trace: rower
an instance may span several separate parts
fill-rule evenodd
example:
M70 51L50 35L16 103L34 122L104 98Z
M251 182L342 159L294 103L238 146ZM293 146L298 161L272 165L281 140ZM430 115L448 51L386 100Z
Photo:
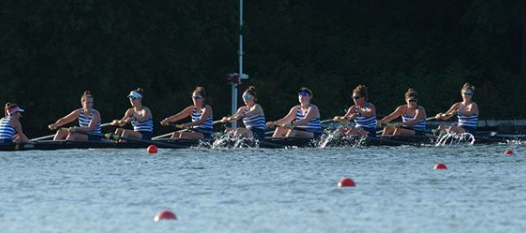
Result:
M237 111L235 115L230 117L224 117L220 122L229 122L236 121L242 118L244 127L239 127L234 131L233 135L236 137L254 138L259 140L263 140L265 136L266 125L265 124L265 115L262 107L256 102L257 98L256 90L254 86L251 86L245 90L242 96L245 106L240 107Z
M20 119L24 110L14 103L7 102L5 106L5 117L0 119L0 143L27 143L30 141L27 137L23 132L21 122L20 124Z
M132 90L127 97L129 98L130 103L132 107L127 110L121 120L113 120L112 125L120 127L116 129L115 134L121 136L119 137L128 138L146 140L151 140L153 131L153 117L150 109L142 104L143 94L143 88L137 88L136 90ZM133 130L121 128L128 123L131 123L133 127Z
M205 104L206 96L206 90L202 87L197 87L192 93L192 98L193 104L187 107L178 113L174 115L168 117L162 120L161 123L163 125L167 125L171 122L176 122L183 119L187 117L191 117L191 121L177 126L179 128L183 129L172 134L172 138L179 138L202 139L210 139L212 135L213 129L213 111L211 105Z
M418 105L418 93L411 88L405 93L405 98L406 104L398 106L392 113L377 122L379 125L386 124L399 117L403 118L402 119L402 123L398 122L394 124L394 127L385 127L382 135L398 135L405 136L424 135L426 126L426 111L424 107Z
M290 137L313 138L319 138L323 133L320 121L320 113L318 107L311 103L312 96L312 91L307 88L303 87L298 90L298 99L300 104L292 107L287 115L281 119L276 121L270 121L266 123L267 127L272 128L277 126L277 127L272 137Z
M458 102L452 105L449 110L445 113L440 113L435 116L436 119L442 120L446 120L450 119L454 115L456 115L458 119L457 126L452 125L450 126L441 125L437 128L440 130L445 130L449 132L460 134L466 132L473 134L476 134L476 129L478 125L478 121L479 109L477 104L472 101L473 94L475 87L468 83L465 83L461 89L462 102Z
M353 90L352 97L355 104L349 108L344 116L338 116L334 117L333 121L346 122L349 120L354 120L356 126L344 131L345 134L350 134L362 136L372 137L376 137L376 126L377 124L375 107L372 103L368 102L368 93L366 85L359 85Z
M71 128L67 131L58 130L55 135L53 140L67 140L88 141L100 141L102 138L86 134L76 133L75 134L75 130L80 130L88 132L100 134L101 132L101 117L99 111L93 109L94 101L93 95L89 91L85 91L81 97L80 103L81 101L82 108L78 108L67 115L61 118L54 123L47 126L51 130L55 130L60 127L67 124L72 122L78 118L79 127L75 127Z

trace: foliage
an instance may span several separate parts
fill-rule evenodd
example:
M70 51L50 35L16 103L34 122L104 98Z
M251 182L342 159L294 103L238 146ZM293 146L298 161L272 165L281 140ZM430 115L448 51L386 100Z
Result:
M314 1L277 0L273 1L245 1L244 56L244 71L250 75L248 83L256 86L268 119L281 118L297 101L296 90L303 86L311 88L315 96L313 102L320 107L323 119L342 113L352 102L350 95L355 86L362 83L369 87L370 99L377 107L378 114L387 114L403 102L403 95L409 87L417 90L429 114L444 111L453 103L460 100L459 90L465 81L477 86L475 100L479 103L483 118L515 118L524 116L526 109L522 91L526 86L520 65L526 54L521 54L522 39L526 33L521 30L526 8L524 1L472 0L391 1L369 0L337 1ZM45 126L78 107L82 91L89 90L95 95L97 109L101 111L104 122L120 118L129 104L125 97L130 90L141 87L145 90L145 104L151 108L157 121L191 104L190 94L196 86L204 86L209 93L208 101L214 108L215 119L230 113L230 86L223 81L226 74L238 71L238 1L230 0L207 1L83 0L66 1L6 0L0 2L0 100L18 102L27 109L23 122L30 135L45 132Z

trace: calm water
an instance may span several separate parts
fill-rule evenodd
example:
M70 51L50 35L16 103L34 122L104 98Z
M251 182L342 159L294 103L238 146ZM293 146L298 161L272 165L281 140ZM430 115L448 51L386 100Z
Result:
M524 155L526 147L522 145L494 145L490 146L432 147L423 148L407 147L340 148L275 150L271 149L206 149L160 150L159 154L149 155L143 150L69 150L45 152L0 152L0 232L261 232L526 232L526 169ZM177 214L179 220L154 222L155 213L168 208ZM336 184L343 177L351 177L357 184L356 188L338 189ZM432 170L435 163L445 163L450 169L443 171ZM515 156L503 156L505 149L514 149Z

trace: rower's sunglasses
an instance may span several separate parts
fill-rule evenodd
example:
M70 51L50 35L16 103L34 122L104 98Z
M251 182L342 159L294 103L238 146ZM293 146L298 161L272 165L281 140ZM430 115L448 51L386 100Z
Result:
M242 96L243 100L248 100L252 98L253 96L249 94L245 94Z
M131 96L128 98L132 101L138 99L138 98Z
M355 100L357 100L363 97L361 96L353 96L351 97Z
M468 96L472 96L474 94L471 92L463 92L463 94Z
M311 95L307 92L301 91L303 92L299 92L298 95L303 97L308 96L309 96Z
M418 102L418 100L416 99L410 99L409 102Z
M203 97L201 96L192 96L192 99L197 99L195 100L199 99L203 99Z

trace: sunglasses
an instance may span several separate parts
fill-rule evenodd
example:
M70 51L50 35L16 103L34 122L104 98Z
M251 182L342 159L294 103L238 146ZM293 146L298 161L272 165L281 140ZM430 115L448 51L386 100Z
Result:
M137 99L138 98L132 96L128 98L131 100L132 101Z
M418 102L418 100L416 99L410 99L409 102Z
M353 96L352 98L355 100L357 100L363 97L361 96Z
M197 99L195 100L199 99L203 99L203 97L201 96L192 96L192 99Z
M243 100L248 100L252 98L253 96L249 94L246 94L242 96Z
M298 93L298 95L303 97L308 96L309 96L311 95L307 92L302 91Z
M468 96L472 96L474 94L471 92L463 92L463 94Z

